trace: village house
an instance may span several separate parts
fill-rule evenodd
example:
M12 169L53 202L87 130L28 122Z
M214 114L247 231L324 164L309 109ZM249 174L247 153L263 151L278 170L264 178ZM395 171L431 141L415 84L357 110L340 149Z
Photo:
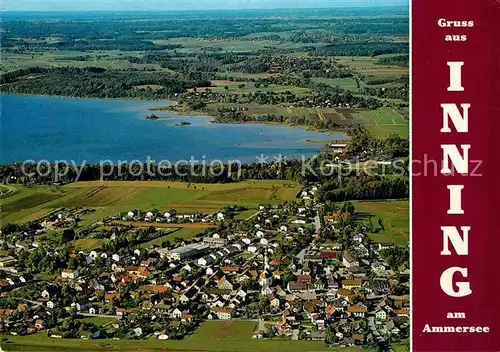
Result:
M349 253L345 252L344 251L342 263L345 267L350 268L359 266L359 261L358 261L352 257Z
M360 288L362 283L361 280L343 280L342 283L342 288L349 290Z
M211 312L217 315L218 319L223 320L230 320L234 315L235 311L233 308L227 307L213 307L211 310Z
M64 279L74 279L78 277L78 271L76 270L67 269L63 269L62 274L61 272L61 277Z
M17 259L11 256L8 256L0 255L0 267L5 268L5 267L9 267L14 265L17 263Z
M219 289L230 290L232 291L233 290L233 286L227 279L225 275L218 281L218 287Z
M386 320L387 318L387 312L385 310L378 308L375 312L375 316L376 320Z
M350 306L347 308L347 312L351 314L353 316L357 318L364 318L367 311L367 310L366 306L362 305L357 305L353 306Z

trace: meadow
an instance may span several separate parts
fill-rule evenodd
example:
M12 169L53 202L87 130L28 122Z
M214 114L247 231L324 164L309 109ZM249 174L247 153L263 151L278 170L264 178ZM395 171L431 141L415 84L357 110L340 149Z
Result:
M399 245L403 245L409 242L409 200L400 200L398 201L365 201L353 202L355 209L355 221L372 226L372 232L368 235L373 241L381 243L393 243Z
M396 134L401 136L407 138L409 134L409 125L408 121L391 108L386 107L376 110L360 110L359 115L366 123L365 128L372 133L375 137L382 138L389 136L391 134Z
M316 77L311 79L313 82L318 83L323 83L329 85L333 87L337 87L348 90L353 91L357 91L358 89L355 79L350 77L346 78L330 78Z
M371 77L379 79L383 78L395 80L403 76L408 76L408 68L404 67L396 66L391 66L381 65L377 64L377 60L383 56L381 55L376 57L362 56L350 56L336 57L336 60L340 63L345 65L349 67L359 74L369 78Z
M219 321L203 323L195 334L183 340L159 340L152 338L148 340L93 340L71 339L57 339L48 337L46 333L41 333L25 336L5 336L8 342L2 342L1 347L7 351L104 351L139 351L143 352L154 351L229 352L239 351L252 352L263 352L271 350L281 352L314 352L325 351L360 352L364 350L360 347L338 348L327 348L323 341L260 340L252 339L252 333L256 323L236 321L229 322Z
M132 55L136 57L142 57L145 53L137 52L130 52L124 53L119 50L105 50L101 51L90 51L84 53L80 51L47 51L35 53L3 53L0 65L0 72L5 72L26 67L65 67L69 66L74 67L98 67L106 69L121 69L125 70L130 69L142 70L147 69L153 69L161 71L169 71L156 64L146 64L132 63L125 57ZM81 57L85 57L85 60L77 60Z
M225 206L236 204L250 208L255 208L262 203L277 204L283 201L294 199L300 190L300 186L292 182L275 180L271 181L260 181L256 180L223 184L191 184L179 182L155 181L104 181L76 182L61 187L41 186L28 187L19 185L13 186L16 191L0 199L1 212L0 218L3 223L35 220L63 207L78 207L94 209L94 211L83 216L82 225L87 225L100 220L104 217L118 214L133 209L147 210L156 209L164 211L174 208L179 213L213 213ZM187 236L190 232L182 230L179 234Z

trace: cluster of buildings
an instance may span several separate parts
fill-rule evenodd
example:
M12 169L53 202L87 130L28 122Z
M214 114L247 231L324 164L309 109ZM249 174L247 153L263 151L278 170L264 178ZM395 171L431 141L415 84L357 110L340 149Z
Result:
M134 222L140 221L162 223L185 223L189 222L193 223L197 222L208 223L215 221L223 221L226 215L222 212L218 212L214 214L197 213L187 214L178 214L174 208L164 212L156 210L142 211L135 209L133 209L119 216L112 216L104 220L106 221L115 221L117 220Z
M71 252L65 267L59 269L56 280L27 279L21 276L16 280L6 281L9 287L21 289L29 282L33 284L28 298L15 300L18 305L0 311L0 332L20 334L48 330L55 337L64 337L67 331L61 332L61 323L50 318L56 311L59 317L72 312L86 316L110 317L113 321L105 336L120 338L178 338L196 327L194 323L207 320L258 319L268 320L265 328L255 331L254 338L270 338L276 336L292 339L325 340L328 344L345 346L370 344L384 346L395 340L407 338L409 331L409 272L406 267L392 268L384 257L384 249L393 246L375 243L361 232L355 231L347 241L323 240L341 233L340 222L321 216L321 205L314 202L315 189L305 189L301 194L302 201L281 206L261 206L256 215L242 222L246 225L235 228L223 226L210 235L186 240L176 247L123 249L117 252L99 250ZM26 267L19 267L17 255L26 250L17 248L14 255L0 257L0 267L17 267L17 272L26 272ZM11 297L1 281L0 289L4 298ZM171 210L170 216L179 216Z

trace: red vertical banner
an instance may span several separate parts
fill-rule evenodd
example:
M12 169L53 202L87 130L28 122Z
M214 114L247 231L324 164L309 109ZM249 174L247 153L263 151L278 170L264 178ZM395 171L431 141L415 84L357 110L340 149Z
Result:
M500 351L500 82L500 0L417 0L412 3L412 228L412 350L416 352L425 351Z

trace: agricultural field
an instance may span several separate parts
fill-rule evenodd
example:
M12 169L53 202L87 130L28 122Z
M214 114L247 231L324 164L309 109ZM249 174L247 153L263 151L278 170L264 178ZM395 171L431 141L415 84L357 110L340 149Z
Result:
M153 69L163 71L169 71L166 69L162 69L160 65L152 64L147 64L131 63L125 56L132 55L141 58L144 54L140 52L132 52L124 53L117 50L105 50L103 51L92 51L88 52L74 51L48 51L26 54L10 53L3 53L0 65L0 72L5 72L26 67L65 67L69 66L76 67L97 67L107 69L134 69L138 70ZM86 58L83 60L77 60L80 58Z
M236 204L253 208L263 203L278 204L283 201L294 199L300 190L300 186L292 182L274 181L251 181L223 184L190 184L179 182L145 181L105 181L77 182L60 187L38 186L34 187L14 186L16 191L9 195L0 199L1 212L0 217L1 222L23 222L37 219L50 213L62 207L82 207L94 209L92 213L86 214L83 218L82 224L86 225L99 220L107 216L116 215L134 208L145 210L150 209L166 210L174 208L180 213L204 212L211 213L218 211L222 207Z
M391 134L397 134L403 137L408 137L409 133L409 122L392 109L387 107L376 110L363 110L359 112L359 115L366 123L365 127L376 137L383 138Z
M316 77L311 79L313 82L318 83L323 83L329 85L333 87L337 87L348 90L356 92L358 89L355 78L333 78L335 79L329 78Z
M211 86L207 87L200 87L196 88L196 92L201 92L209 90L214 93L228 93L239 94L261 92L273 92L277 93L286 91L294 93L298 95L305 95L311 91L307 88L299 87L287 85L286 86L282 85L272 84L268 85L267 87L261 86L257 88L253 82L247 82L224 80L211 80ZM189 91L194 91L194 89L190 89Z
M258 116L268 114L274 114L279 116L292 117L304 117L311 121L323 120L334 121L339 124L348 123L357 123L361 124L377 138L385 138L391 134L396 134L401 136L407 138L409 134L409 124L407 120L392 108L385 107L375 110L359 110L348 108L316 108L294 107L287 107L275 105L243 104L234 104L220 103L218 104L209 104L208 107L212 109L221 108L233 108L242 111L251 116ZM332 139L338 139L337 135Z
M383 243L393 243L399 245L407 244L409 240L409 201L405 200L399 201L367 201L353 202L355 209L355 221L372 226L372 231L369 235L373 241Z
M383 78L390 79L395 79L399 78L403 76L408 76L408 68L405 67L380 65L376 63L381 56L376 57L358 56L347 56L343 57L335 57L338 62L347 66L354 70L357 73L365 77L373 77L379 79Z
M257 323L252 321L207 321L202 323L195 333L189 337L190 341L230 341L242 341L251 339L254 331L257 327Z
M296 107L290 106L288 107L276 105L243 104L242 104L221 104L212 104L208 106L211 108L217 108L221 107L228 108L232 108L240 110L251 116L257 116L267 114L275 114L279 116L292 117L304 117L310 120L333 120L339 123L359 121L361 123L365 121L359 116L356 110L347 108L314 108Z

